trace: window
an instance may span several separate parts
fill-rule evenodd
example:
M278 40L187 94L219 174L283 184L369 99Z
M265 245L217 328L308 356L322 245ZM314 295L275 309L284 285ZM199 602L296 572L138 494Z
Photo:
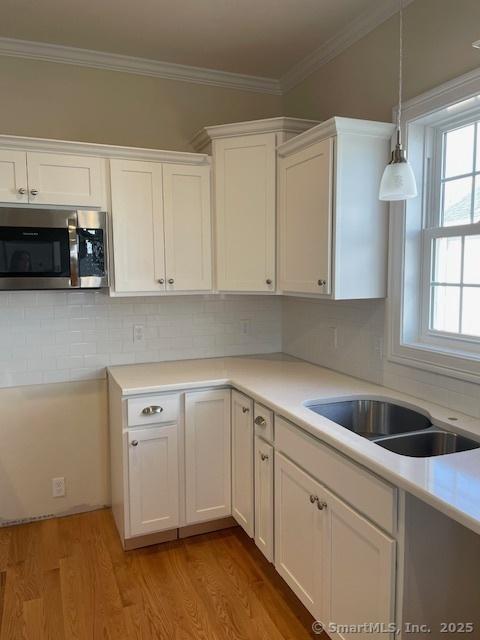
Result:
M387 352L389 361L478 383L480 379L480 72L475 71L403 104L402 127L419 192L418 198L390 205L390 283L388 305L388 331Z
M480 141L480 122L476 120L465 124L434 129L434 152L432 160L430 210L425 218L431 222L425 231L424 261L424 272L428 273L428 282L424 292L424 333L432 335L466 339L480 342L480 223Z

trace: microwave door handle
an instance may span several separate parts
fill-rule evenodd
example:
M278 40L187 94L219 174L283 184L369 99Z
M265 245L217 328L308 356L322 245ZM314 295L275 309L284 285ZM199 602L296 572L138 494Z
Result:
M76 215L69 217L68 222L69 243L70 255L70 275L71 287L79 287L79 266L78 262L79 246L77 227L77 216Z

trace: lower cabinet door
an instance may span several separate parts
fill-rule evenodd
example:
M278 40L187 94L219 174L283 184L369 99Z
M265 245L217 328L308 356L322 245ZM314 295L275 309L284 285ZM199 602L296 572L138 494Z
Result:
M254 536L254 478L253 455L254 434L253 425L253 401L246 396L234 390L232 394L232 515L238 523L252 539Z
M254 458L255 476L255 543L269 561L273 562L273 528L274 516L273 511L274 507L273 500L273 466L274 462L273 457L273 447L257 436L255 438L255 454Z
M325 580L325 621L334 625L340 630L335 637L354 640L370 640L373 636L377 637L374 631L382 638L392 638L393 634L379 632L382 625L385 631L394 618L395 541L370 523L331 493L325 490L327 525L328 531L324 538L325 546L324 554L326 563ZM359 625L355 633L344 631L338 626Z
M322 507L324 500L324 488L280 453L275 453L275 568L310 612L318 620L324 621L323 608L324 596L323 591L325 582L323 551L325 547L326 522L325 511Z
M179 524L179 487L177 441L177 424L174 425L133 430L128 432L129 494L130 528L130 536L136 536L176 528Z
M230 419L230 391L229 389L185 393L185 462L186 484L186 520L188 524L217 519L231 515L231 452Z

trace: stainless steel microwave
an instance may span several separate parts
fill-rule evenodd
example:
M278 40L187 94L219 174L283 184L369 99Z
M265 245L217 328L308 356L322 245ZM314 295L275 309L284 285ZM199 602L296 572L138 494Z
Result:
M14 290L99 288L108 286L107 223L107 213L98 211L15 208L0 208L0 290Z

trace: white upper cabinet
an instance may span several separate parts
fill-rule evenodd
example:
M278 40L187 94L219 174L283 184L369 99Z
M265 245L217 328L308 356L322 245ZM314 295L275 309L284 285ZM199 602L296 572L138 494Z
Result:
M287 118L274 118L263 120L208 127L197 134L192 143L197 150L212 150L215 181L214 196L216 265L216 289L224 291L275 292L276 286L276 149L278 144L316 124L312 121Z
M46 204L84 207L100 207L103 201L104 187L103 159L98 157L78 156L61 154L39 153L27 152L27 160L29 195L29 202L33 204Z
M278 146L279 212L279 288L286 293L316 294L335 299L381 298L386 296L388 204L378 200L378 190L383 169L388 162L391 136L394 128L391 124L335 117Z
M210 167L169 164L164 164L163 169L165 247L167 290L173 289L178 291L193 290L210 290L212 286L210 182Z
M105 199L104 178L104 159L96 157L21 151L8 149L0 151L0 202L25 203L36 205L56 205L97 208L104 206Z
M165 291L165 273L163 209L162 165L158 163L125 160L110 160L111 180L115 291L121 293L129 293L159 291Z
M182 291L208 291L212 288L211 261L210 166L111 159L110 163L113 234L114 272L114 289L116 294L160 293Z
M0 150L0 201L7 203L28 203L28 188L26 159L26 153L22 151L6 150Z

